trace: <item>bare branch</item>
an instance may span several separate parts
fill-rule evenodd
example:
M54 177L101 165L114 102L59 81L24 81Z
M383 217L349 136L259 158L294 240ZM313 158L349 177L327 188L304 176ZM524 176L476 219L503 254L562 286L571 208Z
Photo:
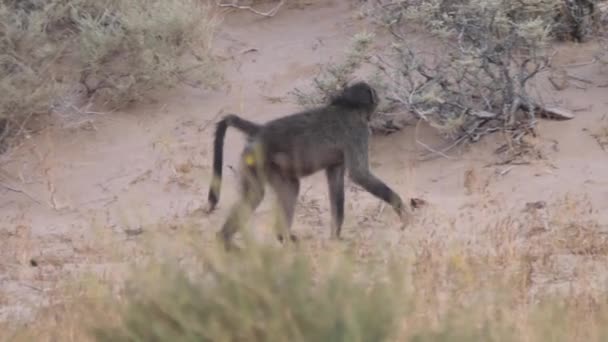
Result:
M456 145L465 140L476 141L485 135L501 130L515 137L527 132L536 123L534 110L529 110L524 120L518 114L525 108L536 109L533 101L526 91L526 84L549 65L550 54L547 48L547 28L554 19L554 9L541 3L490 2L483 6L472 0L444 1L438 6L426 6L424 2L408 2L407 9L379 6L378 10L392 20L401 16L394 11L403 11L403 17L428 27L443 44L435 61L424 61L418 54L400 35L396 35L390 52L377 57L379 69L388 82L388 100L437 128L445 135L455 138ZM431 147L418 140L417 144L434 154L446 157L445 151ZM388 26L396 31L404 24L398 20L390 22Z
M268 17L273 17L283 5L285 2L285 0L281 0L276 6L267 12L261 12L257 10L250 6L242 6L234 3L234 2L229 4L225 4L220 0L217 1L217 6L222 7L235 8L241 10L247 10L252 12L258 15Z
M35 203L41 205L41 202L24 190L20 189L18 189L7 184L0 182L0 187L10 191L23 194Z

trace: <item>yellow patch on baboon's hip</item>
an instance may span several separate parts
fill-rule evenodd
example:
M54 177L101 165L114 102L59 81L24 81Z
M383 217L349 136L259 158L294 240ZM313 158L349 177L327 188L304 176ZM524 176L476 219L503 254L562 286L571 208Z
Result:
M249 153L244 157L245 164L248 166L254 166L255 164L255 156L253 154Z

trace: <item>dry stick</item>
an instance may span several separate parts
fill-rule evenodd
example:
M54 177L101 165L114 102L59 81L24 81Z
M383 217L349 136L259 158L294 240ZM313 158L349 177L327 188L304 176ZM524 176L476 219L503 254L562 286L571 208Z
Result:
M427 149L427 150L431 152L439 155L447 159L452 160L455 158L451 157L440 151L438 151L425 144L418 139L418 128L421 120L419 120L415 128L415 139L416 143Z
M516 167L516 165L512 165L508 167L503 170L498 174L501 176L503 176L509 172L515 167Z
M567 73L567 77L584 83L590 84L594 84L594 82L590 80L586 79L576 76L568 74Z
M34 202L40 205L43 204L25 191L20 189L15 188L5 183L1 182L0 181L0 186L10 191L17 192L15 193L20 193L24 195Z
M431 153L438 154L436 155L442 156L448 159L456 159L445 154L445 152L447 152L456 146L466 138L466 134L456 140L446 147L438 151L419 141L417 137L418 133L418 125L420 121L419 121L416 126L415 131L415 136L416 142L420 144L424 147ZM433 158L424 158L420 159L418 160L425 161L432 159Z
M201 133L203 132L213 123L224 113L221 109L213 118L209 120L203 125L198 128L198 132Z
M592 109L594 107L591 105L589 105L585 107L576 108L572 109L573 112L577 112L588 111Z
M381 202L378 210L374 218L374 220L379 221L379 219L383 212L385 208L386 204L385 202Z
M582 86L575 84L573 86L578 89L585 90L589 89L587 88L589 87Z
M548 79L549 81L556 90L562 90L566 87L563 87L558 84L554 81L552 77L548 77Z
M44 290L42 288L31 285L24 282L17 282L22 286L38 292L44 292Z
M441 149L440 152L445 153L446 153L452 149L457 146L462 142L469 136L465 134L462 135L462 136L454 140L454 141L444 148ZM432 159L433 158L423 158L418 160L425 161Z
M242 6L234 4L223 4L222 5L221 0L216 3L220 7L226 7L239 9L244 10L248 10L258 15L269 17L273 17L278 11L283 4L284 4L285 0L281 0L278 5L266 13L262 12L256 10L250 6Z
M597 63L598 61L598 59L597 58L593 58L592 60L587 62L577 63L562 65L561 67L565 68L569 68L580 67Z
M429 146L425 144L418 140L416 140L417 143L431 152L435 153L447 159L452 160L456 158L451 157L440 151L436 150Z

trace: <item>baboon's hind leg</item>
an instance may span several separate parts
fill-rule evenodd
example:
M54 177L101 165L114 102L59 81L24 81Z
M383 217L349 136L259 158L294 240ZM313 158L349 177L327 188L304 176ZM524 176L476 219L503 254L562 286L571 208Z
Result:
M326 174L329 191L329 196L331 211L331 239L339 239L344 217L344 202L345 198L344 189L344 183L345 167L343 163L326 169Z
M293 222L294 214L300 187L300 182L297 178L284 176L275 171L270 171L268 181L276 193L277 199L278 207L275 213L274 229L278 240L283 243L284 239L284 233L287 233L292 242L297 242L297 237L292 233L291 228Z
M218 233L218 237L222 240L226 249L232 248L232 238L237 231L242 228L249 220L252 214L260 204L264 197L265 191L265 182L259 171L252 167L249 167L242 162L241 169L240 190L241 196L235 204L231 208L227 218L221 229Z

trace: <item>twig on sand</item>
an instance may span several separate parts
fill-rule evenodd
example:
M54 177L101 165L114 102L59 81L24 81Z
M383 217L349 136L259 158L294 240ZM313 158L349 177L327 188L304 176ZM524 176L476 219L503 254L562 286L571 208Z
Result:
M573 68L585 66L597 63L598 62L598 58L594 58L590 61L588 61L579 63L575 63L563 65L560 67L569 68Z
M219 110L213 118L209 120L204 124L200 126L199 125L198 132L200 133L204 132L211 124L216 122L216 121L224 112L223 110Z
M420 145L429 151L445 158L451 160L453 160L456 159L440 151L436 150L422 142L417 139L416 138L416 143Z
M374 218L377 222L384 211L385 207L386 206L384 202L381 202L377 212Z
M498 175L502 176L506 175L508 173L514 168L518 165L511 165L498 173L500 174Z
M422 142L418 139L418 128L421 120L419 120L415 128L415 139L416 143L433 153L443 157L450 160L456 159L454 158L449 156L444 153L444 152L436 150Z
M42 203L36 199L31 195L25 191L20 189L15 188L7 184L6 183L0 182L0 187L6 188L5 189L13 192L20 193L24 195L37 204L41 205Z
M589 84L594 84L594 82L590 80L580 77L568 74L568 78L574 79L574 80Z
M243 6L233 3L227 4L223 4L221 0L217 0L217 5L220 7L226 7L233 8L250 11L256 14L261 16L272 17L275 15L285 2L285 0L281 0L276 6L267 12L261 12L257 10L250 6Z

